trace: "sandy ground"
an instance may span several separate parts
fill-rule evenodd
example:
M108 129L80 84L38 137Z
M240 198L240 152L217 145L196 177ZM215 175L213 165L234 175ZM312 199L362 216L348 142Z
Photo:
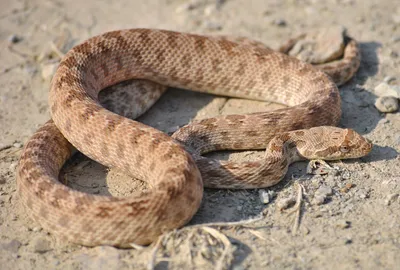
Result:
M0 269L157 269L282 269L398 269L400 264L400 165L398 155L400 148L400 113L382 114L373 105L376 98L373 88L389 76L395 77L392 83L400 85L400 8L396 0L309 0L299 1L259 0L193 1L194 5L189 9L185 0L109 1L44 0L24 1L1 0L0 8ZM50 118L47 101L50 76L59 58L54 47L62 53L89 37L105 31L123 28L147 27L213 34L231 34L251 37L262 41L274 48L290 37L311 29L342 24L360 43L362 58L360 70L350 82L341 88L343 115L340 126L353 128L376 144L371 154L359 160L331 163L341 169L337 173L324 176L306 176L306 162L293 165L283 182L271 189L276 195L268 205L259 200L259 191L206 190L202 205L190 225L214 222L231 222L245 220L263 213L263 219L239 226L188 227L164 237L159 244L139 249L119 250L112 247L87 248L59 241L27 216L16 191L15 170L22 146L40 125ZM170 89L161 100L139 120L167 132L192 120L220 114L241 113L277 108L270 104L217 97L174 89ZM143 186L122 173L105 168L81 155L75 158L64 168L70 187L87 192L127 196ZM290 210L280 211L278 205L291 198L297 198L298 182L305 188L299 228L294 233L295 214L289 214ZM243 161L262 157L262 152L216 153L217 158ZM315 198L322 193L325 199L322 204L315 203Z

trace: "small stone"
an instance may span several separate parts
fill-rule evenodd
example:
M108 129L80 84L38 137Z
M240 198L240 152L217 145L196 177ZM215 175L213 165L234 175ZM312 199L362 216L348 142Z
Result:
M260 200L263 204L267 204L271 202L270 201L274 198L272 197L275 197L275 193L276 192L272 191L259 190L259 196Z
M400 36L394 36L396 37L392 37L392 41L395 42L399 42L400 40Z
M6 183L6 179L1 175L0 176L0 184L5 184Z
M378 110L379 111L385 113L389 113L397 111L399 107L398 100L398 99L392 96L383 96L376 99L375 106Z
M200 2L198 1L190 1L178 6L175 10L175 12L179 14L180 13L185 12L196 9L198 6L199 8Z
M22 39L23 38L17 35L13 34L10 36L9 35L8 41L11 43L15 43L13 44L20 42Z
M14 239L7 243L0 244L0 249L6 250L11 252L12 253L17 253L19 249L22 244L18 240Z
M35 227L31 229L33 230L31 231L35 232L39 232L43 229L40 227Z
M15 142L13 145L13 147L18 148L22 148L23 144L19 142Z
M368 191L364 189L360 189L357 193L357 194L360 199L365 199L369 197L369 195Z
M50 242L48 240L41 238L36 238L38 239L34 240L33 247L34 252L39 253L44 253L51 250Z
M388 206L394 202L399 196L399 194L397 193L393 193L395 194L390 194L386 196L386 198L384 202L385 205Z
M273 21L272 19L272 24L283 27L287 25L286 21L283 19L274 19Z
M342 229L345 229L350 227L351 223L351 222L343 220L339 220L336 224L336 226Z
M316 205L321 205L325 203L326 196L321 195L318 195L314 196L314 197L311 203L311 204Z
M346 185L342 188L340 190L341 193L347 193L350 189L354 187L355 185L351 183L346 183Z
M15 170L17 166L17 162L13 162L11 163L9 169L10 167L10 171L15 171Z
M400 86L396 85L390 85L386 82L382 82L384 83L381 83L377 86L374 89L375 94L379 97L390 96L397 97L395 98L400 98ZM394 77L390 77L389 79L393 78ZM391 81L390 79L389 81ZM386 81L386 78L385 79Z
M352 239L351 238L347 238L345 241L346 246L347 245L352 244Z
M211 21L205 21L203 25L204 25L204 26L207 30L216 31L222 30L223 26L219 23Z
M277 202L277 208L281 211L286 209L290 207L296 203L296 199L294 197L290 197L288 198L282 199Z
M205 16L209 16L213 14L217 11L217 6L215 5L208 5L204 10L204 14Z
M328 186L323 185L321 186L320 186L316 192L317 195L328 196L333 194L333 192L332 188Z
M383 80L383 82L388 84L389 83L396 80L396 78L392 76L386 76Z

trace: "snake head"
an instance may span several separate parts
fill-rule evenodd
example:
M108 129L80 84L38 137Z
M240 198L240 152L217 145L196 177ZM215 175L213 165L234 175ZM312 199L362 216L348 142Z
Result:
M346 129L334 128L331 132L330 137L332 141L337 143L334 148L331 145L332 152L325 159L329 160L338 159L344 159L357 158L365 156L372 150L373 144L367 139L362 136L352 129Z
M304 158L311 159L334 160L356 158L362 157L368 154L372 149L373 145L370 141L351 129L344 129L336 127L326 126L320 126L322 127L317 127L307 130L307 135L311 140L298 150L299 152ZM312 151L309 149L315 149Z

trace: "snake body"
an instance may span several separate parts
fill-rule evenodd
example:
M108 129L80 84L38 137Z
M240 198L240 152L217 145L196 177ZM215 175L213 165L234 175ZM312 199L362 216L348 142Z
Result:
M53 78L49 98L52 119L39 129L27 143L19 161L17 181L20 196L29 213L44 228L69 241L85 245L111 245L125 247L130 243L149 244L164 232L182 226L190 220L200 205L204 186L219 188L256 188L274 185L283 178L290 163L305 158L339 159L360 157L370 152L371 144L353 130L334 128L341 116L340 97L336 85L326 74L310 65L269 49L217 38L161 30L131 29L110 32L94 37L75 47L66 54ZM98 94L103 88L128 79L145 79L158 84L227 96L278 102L290 106L281 110L243 115L227 115L197 121L180 129L171 137L157 130L104 109L99 103ZM116 167L149 183L152 189L136 196L119 198L87 194L70 189L58 182L58 174L65 161L72 155L75 148L106 166ZM202 157L203 153L226 149L260 149L267 148L264 160L238 164L225 161L217 161ZM326 68L333 79L348 80L360 65L357 45L353 40L346 48L343 60L336 69ZM154 102L155 92L146 96L154 101L142 101L135 104L140 112Z

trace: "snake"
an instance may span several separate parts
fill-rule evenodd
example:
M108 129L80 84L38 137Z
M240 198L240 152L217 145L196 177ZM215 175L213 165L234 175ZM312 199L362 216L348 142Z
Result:
M20 198L29 215L45 229L63 240L87 246L108 245L119 247L129 247L131 243L149 245L165 232L182 227L191 220L201 204L204 187L238 189L270 187L283 179L290 164L302 159L321 159L330 160L362 157L370 152L372 144L354 130L336 127L341 117L341 101L336 82L340 85L353 76L360 64L360 55L356 40L350 39L347 43L342 60L320 69L274 50L244 42L235 42L223 37L214 37L155 29L130 29L107 32L91 38L76 46L66 53L52 79L49 94L49 106L52 119L39 128L24 146L17 168L17 187ZM139 115L152 105L166 86L225 96L281 103L288 107L274 111L245 114L222 115L196 121L182 127L171 136L151 127L105 109L99 101L99 92L104 88L129 79L137 79L140 85L134 91L138 101L133 104ZM149 190L127 197L115 197L84 193L70 188L59 181L60 168L77 150L106 166L117 168L148 183ZM238 163L203 157L206 152L226 150L266 149L263 160Z

